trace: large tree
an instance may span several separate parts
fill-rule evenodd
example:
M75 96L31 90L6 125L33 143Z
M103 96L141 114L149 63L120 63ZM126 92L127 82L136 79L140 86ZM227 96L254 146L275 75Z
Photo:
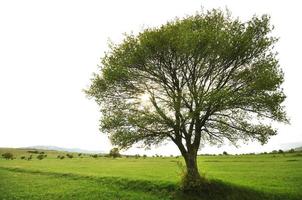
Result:
M94 75L90 88L86 91L89 96L94 98L100 106L102 114L101 121L101 131L108 134L113 144L125 149L136 143L143 144L147 147L168 140L172 141L176 144L185 160L187 171L183 184L184 189L193 189L197 187L201 178L198 171L197 162L197 153L201 145L207 142L213 144L222 143L226 141L236 144L238 140L258 140L263 144L267 142L270 137L276 134L276 130L271 126L271 121L287 122L286 115L282 106L285 96L282 90L283 74L278 63L273 47L277 39L271 36L272 27L268 16L254 17L245 23L234 18L220 10L213 10L206 13L201 13L181 19L177 19L159 27L146 29L137 35L126 35L124 40L119 44L111 44L110 49L102 60L100 72Z

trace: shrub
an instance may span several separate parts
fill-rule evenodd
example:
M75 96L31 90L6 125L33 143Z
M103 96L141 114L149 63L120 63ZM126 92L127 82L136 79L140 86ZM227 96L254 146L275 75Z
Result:
M81 155L82 157L82 153L78 153L79 158Z
M278 151L279 155L280 154L284 153L284 151L280 149Z
M91 157L96 158L99 156L97 154L93 154L92 156L91 154Z
M11 159L12 161L13 157L13 154L9 152L5 152L7 153L2 154L2 157L7 160Z
M148 156L144 154L143 157L144 159Z
M25 156L23 156L19 157L23 160L25 159Z
M73 155L71 154L66 154L67 157L71 159L72 157L73 159Z
M41 160L44 159L44 155L43 154L39 154L37 157L37 159Z
M229 154L225 151L223 151L223 155L227 155Z
M66 157L64 156L60 156L60 159L64 159Z

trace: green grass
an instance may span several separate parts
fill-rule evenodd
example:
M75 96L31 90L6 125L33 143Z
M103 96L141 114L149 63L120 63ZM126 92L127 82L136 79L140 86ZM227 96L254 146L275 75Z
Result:
M204 190L198 195L183 194L177 190L177 185L180 180L180 170L177 164L178 161L184 162L181 158L120 158L116 159L106 158L92 158L88 156L81 158L74 154L75 158L71 159L66 158L62 160L57 159L58 152L52 151L44 151L49 156L43 160L37 160L33 153L33 160L29 161L19 159L22 155L26 156L30 155L25 150L7 149L0 149L0 154L11 151L17 158L13 160L0 159L0 199L235 199L266 199L295 200L302 199L302 153L232 156L199 156L198 163L200 170L210 182L204 185Z

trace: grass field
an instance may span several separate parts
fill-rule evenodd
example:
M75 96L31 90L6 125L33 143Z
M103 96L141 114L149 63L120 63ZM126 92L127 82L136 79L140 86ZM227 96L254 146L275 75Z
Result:
M59 153L63 156L64 152L44 151L48 158L41 160L36 159L36 154L33 154L33 159L29 161L20 159L20 157L29 155L26 150L12 149L0 149L0 153L12 152L17 159L11 160L0 159L0 199L235 199L244 199L255 200L259 199L284 200L302 200L302 153L296 153L234 156L201 156L198 160L199 168L209 181L205 186L204 191L197 195L183 194L177 190L181 171L178 162L183 162L182 158L159 157L155 158L119 158L115 159L102 157L94 158L85 155L80 158L76 153L72 159L66 158L62 160L56 158Z

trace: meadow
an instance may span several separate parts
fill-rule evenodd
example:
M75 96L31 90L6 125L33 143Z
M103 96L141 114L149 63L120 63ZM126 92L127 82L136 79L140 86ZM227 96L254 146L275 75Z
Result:
M37 154L29 153L24 149L0 149L0 154L7 152L13 153L15 159L11 160L0 159L0 199L105 199L205 199L226 199L235 200L240 199L255 200L259 199L276 200L302 200L302 152L275 154L251 155L240 155L198 156L198 163L200 171L208 180L200 194L184 194L178 190L178 185L181 178L183 161L182 157L153 157L141 158L129 157L116 158L100 157L94 158L88 155L80 155L73 153L73 158L58 159L57 155L66 155L66 152L44 151L47 157L41 160L36 159ZM33 155L32 160L21 159L22 155L27 157L31 154Z

